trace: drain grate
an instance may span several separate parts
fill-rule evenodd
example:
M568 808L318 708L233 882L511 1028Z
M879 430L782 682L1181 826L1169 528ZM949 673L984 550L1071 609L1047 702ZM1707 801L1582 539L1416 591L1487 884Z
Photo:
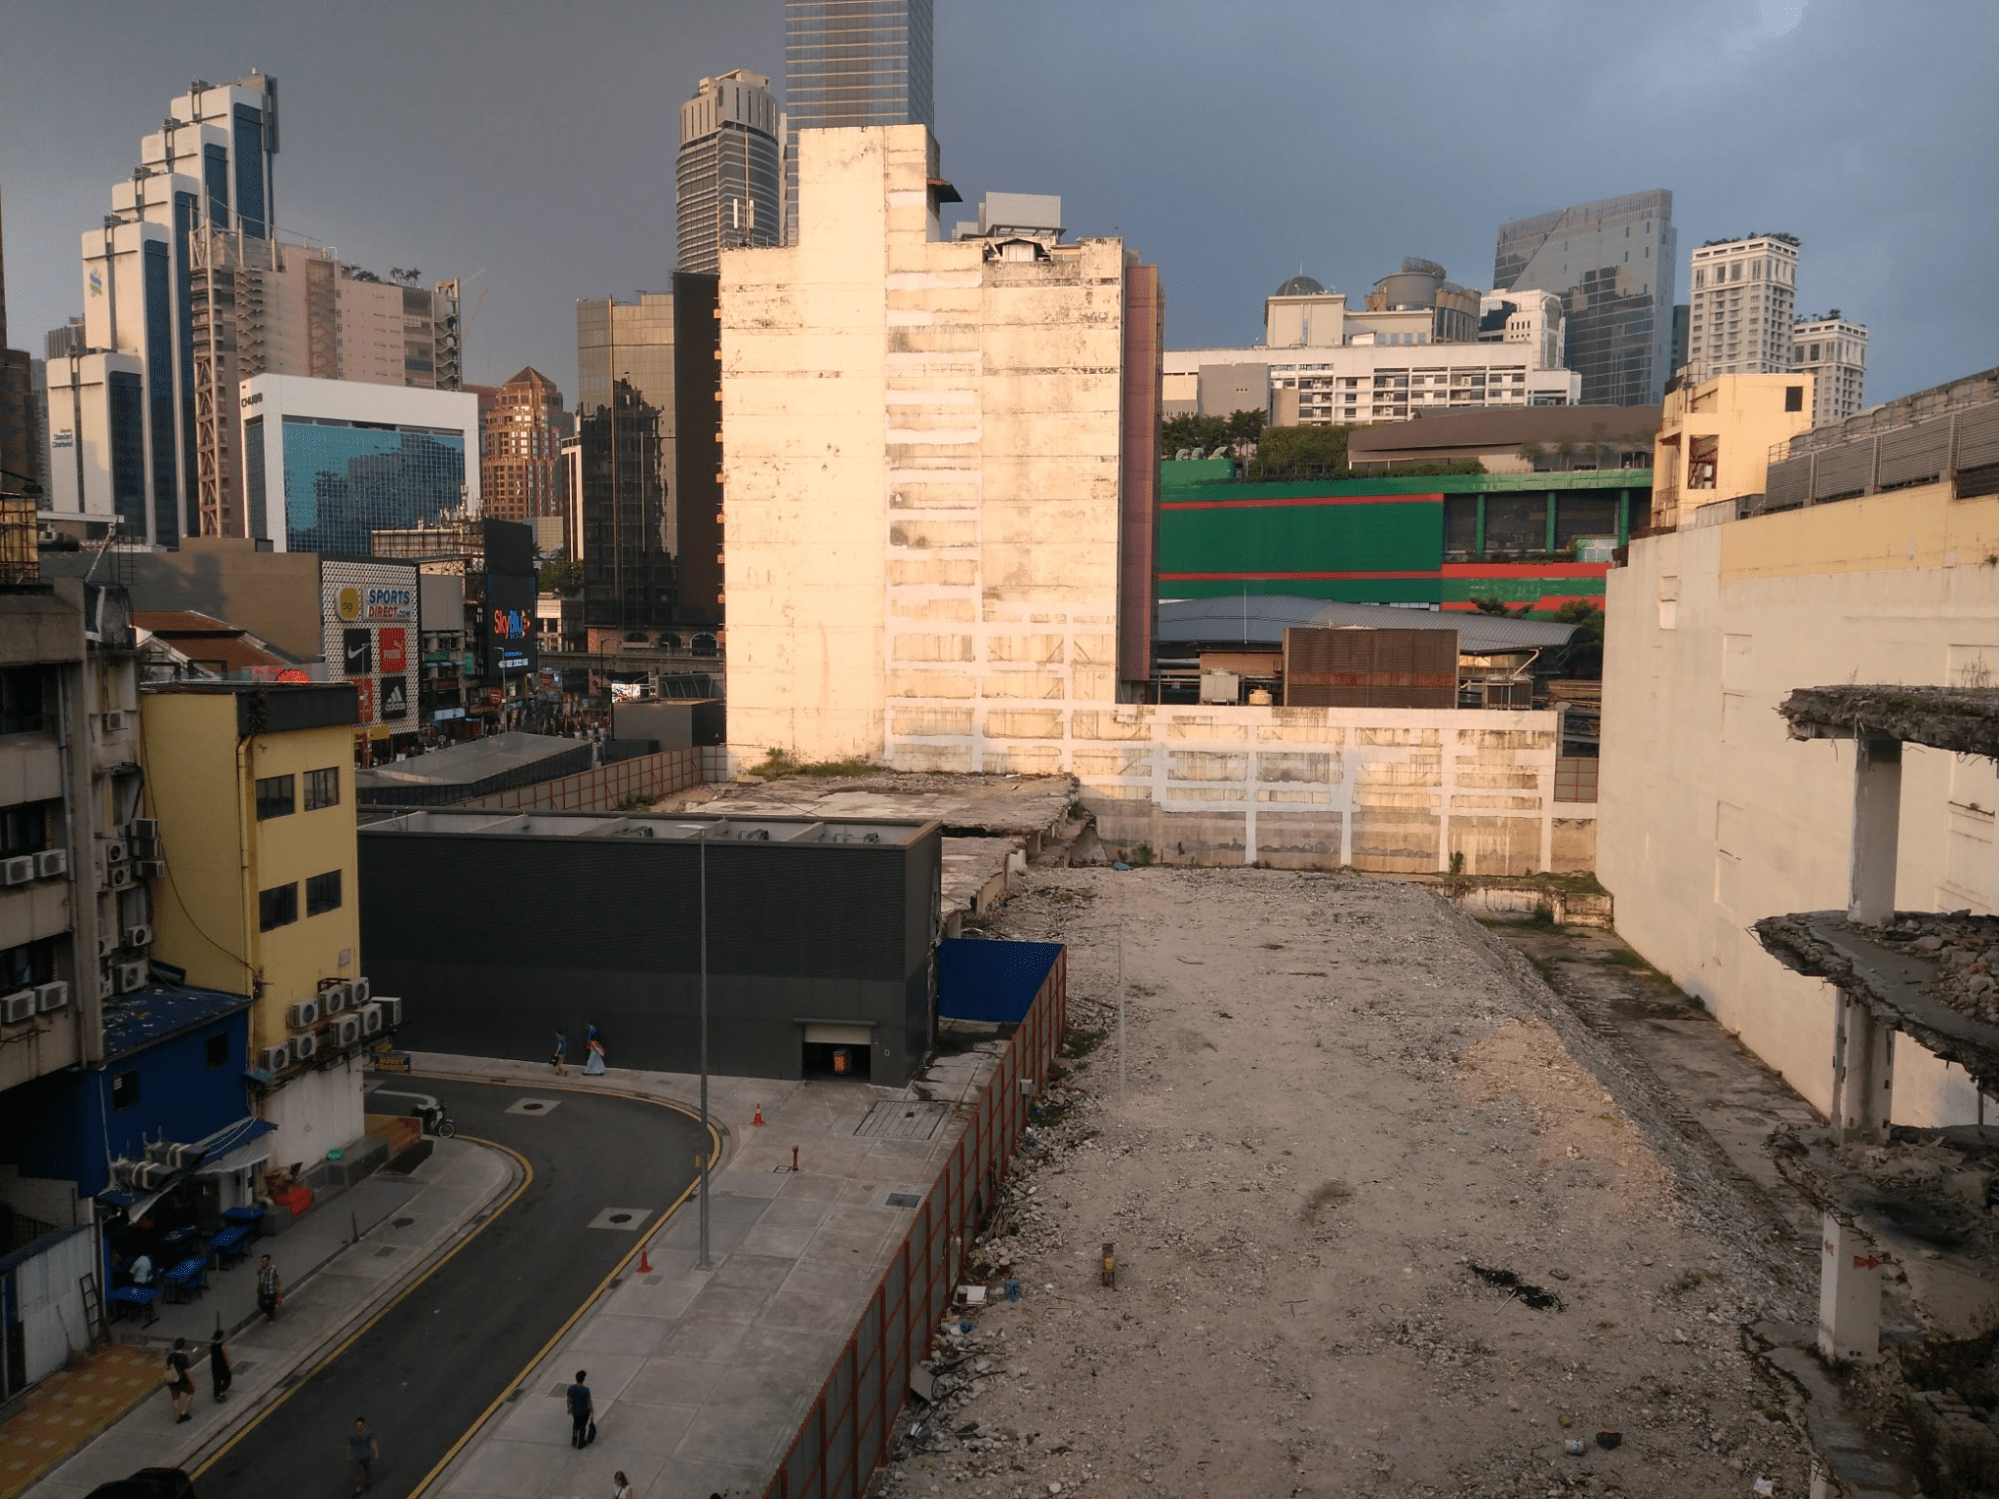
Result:
M914 1209L921 1206L921 1197L917 1194L909 1192L892 1192L887 1195L886 1206L893 1208Z
M948 1114L949 1106L936 1101L883 1100L876 1103L854 1130L854 1136L913 1141L932 1139Z

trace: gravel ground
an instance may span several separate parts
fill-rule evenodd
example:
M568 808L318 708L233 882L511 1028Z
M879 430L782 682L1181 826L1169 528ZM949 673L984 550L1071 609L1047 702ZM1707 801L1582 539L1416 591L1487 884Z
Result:
M1157 869L1034 871L994 924L992 935L1068 942L1075 1056L1041 1101L1044 1111L979 1250L998 1300L939 1341L940 1401L903 1408L896 1461L875 1477L877 1495L1256 1494L1805 1494L1810 1470L1792 1393L1767 1385L1743 1347L1744 1324L1809 1312L1743 1224L1742 1204L1673 1133L1663 1109L1590 1042L1519 956L1420 887L1347 875ZM1127 1007L1123 1099L1113 1005L1121 936ZM1116 1287L1101 1285L1103 1243L1115 1243ZM1022 1286L1018 1303L1003 1299L1003 1265Z

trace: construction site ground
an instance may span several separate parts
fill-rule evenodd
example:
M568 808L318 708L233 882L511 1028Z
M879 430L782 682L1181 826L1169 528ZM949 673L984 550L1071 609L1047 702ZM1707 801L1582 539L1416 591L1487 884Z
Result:
M975 1256L999 1296L938 1339L938 1401L906 1405L877 1494L1807 1494L1813 1477L1799 1391L1756 1359L1751 1327L1810 1322L1816 1299L1816 1239L1749 1145L1796 1104L1728 1039L1607 935L1566 933L1535 961L1576 996L1557 997L1514 944L1416 885L1343 873L1036 868L988 921L991 935L1069 943L1073 1056L1041 1101L1042 1115ZM1125 999L1122 1059L1115 1002L1121 948ZM1105 1244L1115 1246L1115 1287L1102 1284Z

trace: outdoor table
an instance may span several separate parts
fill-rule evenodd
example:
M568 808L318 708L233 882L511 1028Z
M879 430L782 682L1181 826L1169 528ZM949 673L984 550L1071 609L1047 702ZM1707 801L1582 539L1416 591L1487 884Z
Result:
M208 1252L214 1257L218 1268L229 1260L247 1257L249 1243L253 1232L251 1226L246 1224L238 1224L221 1231L207 1241Z
M161 1279L170 1300L180 1302L187 1301L187 1293L206 1291L208 1262L206 1254L183 1259L166 1272Z
M159 1287L128 1285L112 1289L109 1297L114 1318L118 1316L137 1317L140 1310L144 1311L147 1325L156 1320L157 1312L154 1305L160 1296Z

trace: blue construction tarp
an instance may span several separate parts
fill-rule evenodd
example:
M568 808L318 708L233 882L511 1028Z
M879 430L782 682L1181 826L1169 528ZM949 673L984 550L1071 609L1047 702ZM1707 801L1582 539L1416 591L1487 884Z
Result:
M1013 1024L1021 1022L1063 949L1059 944L946 938L938 945L938 1015L944 1019Z

